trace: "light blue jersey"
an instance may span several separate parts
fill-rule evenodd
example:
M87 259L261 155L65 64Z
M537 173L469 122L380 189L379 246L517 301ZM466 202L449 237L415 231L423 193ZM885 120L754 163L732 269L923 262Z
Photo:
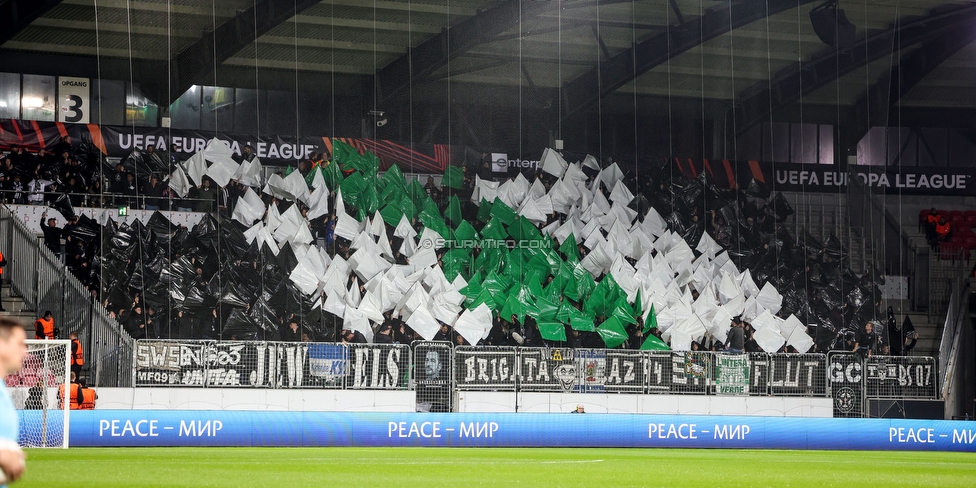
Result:
M4 383L0 380L0 439L16 442L18 441L19 424L18 415L9 392Z
M0 380L0 439L13 441L15 444L18 440L19 424L18 415L9 392L2 380ZM7 485L0 485L0 488L6 488Z

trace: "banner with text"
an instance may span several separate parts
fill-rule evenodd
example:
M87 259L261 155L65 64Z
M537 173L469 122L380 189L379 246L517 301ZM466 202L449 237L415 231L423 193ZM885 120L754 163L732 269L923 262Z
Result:
M408 386L410 359L410 348L405 345L360 345L277 342L187 341L137 341L135 355L136 386L175 386L285 388L404 389Z
M845 193L849 178L857 178L877 193L913 195L956 196L976 196L976 168L924 167L894 166L886 167L850 165L812 165L750 161L716 160L701 160L685 158L677 158L672 161L674 168L686 177L695 178L706 172L719 188L746 188L752 179L758 180L774 191L816 192L825 193Z
M72 412L69 436L72 447L257 446L323 447L330 446L389 447L615 447L777 449L943 451L976 452L976 425L965 421L882 419L826 419L763 417L614 414L584 415L516 413L477 414L224 411L95 410ZM40 424L42 411L22 411L21 422Z

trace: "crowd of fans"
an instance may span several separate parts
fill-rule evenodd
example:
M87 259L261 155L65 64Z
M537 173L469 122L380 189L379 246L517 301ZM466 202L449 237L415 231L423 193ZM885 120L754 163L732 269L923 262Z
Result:
M756 269L757 281L775 281L778 287L791 289L781 315L794 313L809 325L807 333L816 339L815 352L830 349L857 349L865 321L876 319L880 300L859 296L854 301L806 289L809 281L830 287L831 281L853 282L849 289L866 284L841 267L833 242L811 244L793 239L781 224L788 214L768 193L752 188L720 191L704 179L689 180L677 175L645 171L639 177L625 171L625 183L637 197L631 205L641 216L652 206L665 218L671 230L693 244L706 232L728 251L739 268ZM188 154L147 147L144 152L137 151L110 169L85 147L74 147L67 137L52 150L33 154L15 146L0 164L0 186L3 202L56 206L66 198L72 207L126 205L149 210L215 211L215 222L245 230L244 225L229 219L236 204L248 187L235 180L222 188L207 177L183 199L170 189L165 179ZM324 311L312 320L307 310L292 311L273 318L277 327L260 329L254 334L228 330L220 305L201 311L147 304L138 288L103 290L100 283L99 239L75 239L79 219L75 217L62 224L53 219L41 223L46 246L64 258L65 264L136 338L251 339L298 341L367 342L361 332L343 329L342 319ZM598 333L569 330L566 343L544 340L532 318L502 317L496 314L490 335L478 344L501 345L605 347ZM460 189L441 188L429 177L423 188L443 212L453 194L462 202L463 218L480 231L484 224L476 218L478 207L470 201L477 177L489 181L516 176L494 174L487 152L480 161L463 167L464 180ZM692 350L760 352L752 325L736 317L725 344L708 335L692 344ZM332 256L350 257L351 242L335 235L336 214L329 213L308 222L315 242ZM375 324L374 343L408 343L421 338L397 316L387 311L383 323ZM222 268L195 256L191 261L195 275L194 289L205 295L219 284ZM626 329L630 338L620 347L639 348L645 339L642 317ZM298 205L303 217L309 211L304 203L279 200L255 187L267 206L275 205L282 214L290 205ZM298 162L296 170L303 175L332 162L315 153L310 159ZM467 341L443 323L435 339L462 345ZM540 169L524 173L530 183L538 179L548 191L556 178ZM238 272L259 272L263 265L260 256L251 261L239 260L233 264ZM390 242L398 265L410 262L400 251L402 240L395 237ZM237 161L250 160L255 156L248 145ZM594 181L591 171L587 185L598 184L607 197L611 189ZM880 351L888 345L887 339L882 338L870 346ZM566 216L553 212L546 224L563 220ZM583 243L578 245L580 259L590 252ZM349 273L347 288L359 282L354 273ZM329 209L335 209L335 191L331 192ZM173 237L190 229L174 227ZM784 346L779 352L796 352L789 346ZM180 259L178 254L169 256L170 263ZM413 220L418 233L422 224ZM648 332L660 336L658 328ZM246 311L256 304L246 303ZM582 303L571 303L580 310Z

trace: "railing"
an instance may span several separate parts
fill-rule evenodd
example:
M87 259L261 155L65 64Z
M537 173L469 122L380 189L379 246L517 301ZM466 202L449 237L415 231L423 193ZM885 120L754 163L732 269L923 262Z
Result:
M127 206L134 209L155 210L176 210L180 207L187 208L194 212L199 207L201 211L212 211L218 208L216 193L220 189L215 187L215 197L206 199L186 197L182 198L171 196L148 196L141 194L125 194L108 192L94 193L50 192L42 192L36 194L43 195L44 201L35 205L47 205L63 195L74 201L73 206L79 208L100 208L122 206ZM3 189L0 193L0 203L22 205L28 205L35 204L27 200L28 191L17 192L23 196L20 200L14 201L15 192ZM146 208L150 206L155 208Z
M137 340L132 363L136 387L166 387L295 389L416 390L417 407L425 411L452 411L454 392L470 391L576 393L609 393L833 398L835 416L864 417L868 399L904 398L931 399L937 398L938 368L934 357L875 356L868 359L848 352L825 354L791 354L695 352L477 346L453 346L446 342L419 341L409 345L243 341Z
M972 355L975 349L974 345L973 332L969 324L969 301L970 291L962 279L956 279L954 283L939 348L940 371L942 372L941 383L941 395L945 402L947 418L964 417L972 418L974 406L972 402L974 395Z
M61 338L67 338L69 333L77 332L85 352L86 364L91 374L88 383L94 386L131 386L131 355L133 340L93 297L91 293L80 282L25 224L16 218L14 213L5 206L0 206L0 230L4 238L0 240L0 246L10 264L4 269L4 276L10 279L12 293L22 298L27 309L41 313L51 311Z
M850 225L865 241L867 246L876 253L874 260L876 270L892 275L909 275L909 263L910 239L907 233L903 232L898 221L887 208L883 200L878 198L868 186L853 173L848 176L848 209L850 217Z

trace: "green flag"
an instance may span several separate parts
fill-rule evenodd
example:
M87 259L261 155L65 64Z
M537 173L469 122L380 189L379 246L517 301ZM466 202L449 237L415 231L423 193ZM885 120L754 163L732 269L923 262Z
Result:
M310 187L312 186L314 179L316 173L321 171L321 167L317 166L311 170L305 177L305 181L307 186Z
M543 236L535 226L523 216L518 216L512 224L508 226L508 234L517 241L524 242L523 246L528 246L527 242L531 241L537 243L534 247L539 248L542 244Z
M331 162L325 162L326 165L323 171L323 177L329 189L332 190L339 188L343 180L343 175L337 163Z
M515 220L517 215L514 210L513 210L500 200L497 197L492 204L491 209L491 215L500 220L503 225L511 225Z
M443 186L456 189L460 189L463 185L464 175L462 168L455 166L449 166L445 169L441 183Z
M477 216L477 220L481 222L486 223L491 219L491 213L492 207L491 203L484 199L481 199Z
M381 180L384 187L391 186L395 186L401 189L405 188L406 185L404 176L401 170L397 164L392 164L385 172Z
M564 325L557 322L541 322L540 320L537 324L542 337L546 340L566 342L566 334Z
M462 221L462 212L460 202L456 195L451 195L448 206L444 212L444 217L452 222L452 224L457 225Z
M574 234L571 233L563 242L557 250L565 256L566 256L566 260L572 262L579 262L578 246Z
M508 298L505 302L500 315L505 320L509 320L513 314L518 318L519 322L524 324L526 314L531 304L531 293L525 285L512 289L509 294Z
M337 139L332 139L332 161L343 165L343 167L352 159L359 156L358 151L352 146Z
M570 326L575 330L582 332L592 332L596 330L594 326L594 322L593 318L585 315L580 315L576 316L572 316L570 319Z
M465 220L462 220L455 230L455 236L458 241L472 241L477 240L479 236L477 232L471 224Z
M657 337L653 335L648 335L642 345L640 349L643 350L649 350L666 351L670 350L670 347Z
M616 318L622 323L627 324L636 324L636 320L634 316L632 308L626 301L624 297L620 297L617 301L611 312L611 315Z
M610 317L600 325L597 329L598 334L603 338L607 348L615 348L621 345L628 339L628 335L623 325L614 317Z
M646 335L652 329L658 328L658 325L656 317L656 312L653 303L649 312L648 319L645 323L643 333Z
M534 317L538 321L550 321L554 320L560 307L557 304L543 298L537 297L534 304L530 308L530 315Z
M395 227L398 225L404 212L392 202L381 209L380 213L383 219L386 224Z

